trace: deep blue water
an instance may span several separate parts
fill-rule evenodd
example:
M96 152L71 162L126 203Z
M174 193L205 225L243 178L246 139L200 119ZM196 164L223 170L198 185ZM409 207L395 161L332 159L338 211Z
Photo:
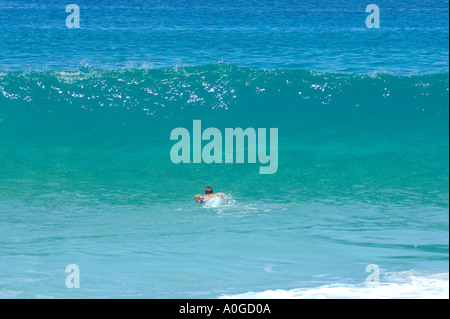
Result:
M239 2L225 0L213 1L203 0L171 1L100 1L96 2L81 0L76 3L80 8L80 29L67 29L65 21L68 14L65 10L67 4L59 1L7 1L1 0L0 25L2 29L0 37L0 70L57 69L73 68L88 65L99 68L142 67L168 67L214 63L221 61L258 69L287 68L303 69L308 68L318 71L363 73L386 72L398 74L425 73L439 73L448 71L448 1L405 1L381 0L376 3L380 8L380 29L368 29L365 22L368 14L364 11L369 2L355 0L345 1L284 1L254 0Z

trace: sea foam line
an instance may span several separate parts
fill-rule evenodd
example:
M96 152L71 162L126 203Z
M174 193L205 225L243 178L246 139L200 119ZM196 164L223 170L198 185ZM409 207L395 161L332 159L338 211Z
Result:
M418 275L412 272L400 272L387 274L390 282L381 283L375 287L367 287L363 284L359 285L341 284L333 284L325 285L313 288L300 288L289 290L280 289L257 292L250 292L232 295L224 295L219 298L226 299L449 299L449 273L443 273L431 275Z

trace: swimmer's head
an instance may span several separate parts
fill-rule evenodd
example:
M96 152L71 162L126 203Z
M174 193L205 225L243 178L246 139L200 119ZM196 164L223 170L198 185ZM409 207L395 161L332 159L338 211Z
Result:
M205 192L205 194L212 194L213 192L212 188L210 187L206 187Z

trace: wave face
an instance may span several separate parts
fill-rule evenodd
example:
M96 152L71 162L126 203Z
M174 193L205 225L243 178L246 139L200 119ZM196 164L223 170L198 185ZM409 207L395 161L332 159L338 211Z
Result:
M36 128L40 131L60 130L59 134L66 135L71 132L91 134L96 130L114 130L140 126L139 129L161 124L167 121L173 123L194 117L212 121L216 124L245 124L270 123L274 125L300 128L306 125L312 127L327 119L326 125L341 127L345 124L367 126L378 128L384 125L407 127L432 120L436 124L447 123L448 109L448 73L435 75L395 76L387 74L363 75L353 75L317 73L308 70L258 71L237 67L227 63L177 69L128 69L109 71L86 68L73 71L12 72L0 73L2 131L7 133L18 127L17 134Z
M308 70L254 70L222 63L174 69L138 69L104 70L85 68L68 71L0 72L0 272L5 279L0 297L9 298L150 298L285 297L302 298L367 297L371 298L448 297L448 286L438 274L448 274L449 136L448 73L408 76L319 73ZM170 158L170 151L175 142L170 140L170 132L179 126L191 131L194 119L201 120L202 128L278 128L278 171L271 175L259 175L259 165L250 163L174 164ZM231 195L226 205L202 208L194 202L194 195L203 192L206 186ZM81 269L81 289L64 289L65 266L76 263ZM382 279L379 287L369 291L361 284L368 275L365 271L367 264L380 265ZM412 272L403 279L382 277L388 273Z
M279 171L276 180L261 185L261 191L277 192L281 189L289 189L293 194L300 188L306 193L338 196L370 189L376 194L396 189L418 201L430 197L445 204L448 179L448 153L441 151L448 148L448 74L400 76L379 73L372 76L318 73L307 70L264 71L241 68L228 64L216 64L176 69L128 69L111 71L86 68L70 71L0 72L0 151L3 169L2 180L4 184L28 171L27 177L55 178L55 166L69 179L98 175L96 183L103 181L111 171L126 171L131 175L117 179L123 181L142 181L144 187L159 193L153 182L171 182L179 176L186 176L185 184L190 186L191 168L210 171L219 176L225 173L237 180L244 175L254 184L261 178L250 164L231 165L217 164L175 165L170 160L169 153L174 142L169 139L171 130L179 126L192 131L193 119L202 120L202 128L215 127L222 131L226 128L279 128ZM252 187L242 185L244 193ZM26 146L30 151L26 154L21 151Z

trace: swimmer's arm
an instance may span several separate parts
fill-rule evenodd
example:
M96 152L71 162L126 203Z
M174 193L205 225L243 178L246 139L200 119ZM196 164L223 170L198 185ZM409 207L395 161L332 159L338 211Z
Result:
M198 202L202 195L195 195L195 201Z
M221 193L217 193L213 195L215 196L223 196L221 197L225 196L225 193L219 192Z

